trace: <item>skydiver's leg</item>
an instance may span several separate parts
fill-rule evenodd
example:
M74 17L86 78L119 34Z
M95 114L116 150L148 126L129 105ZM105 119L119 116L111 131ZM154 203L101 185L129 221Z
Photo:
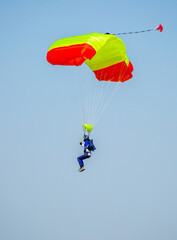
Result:
M80 166L81 167L85 166L84 165L84 164L83 160L91 157L89 156L91 155L85 154L80 156L77 158L77 159Z
M91 156L87 154L85 154L84 157L84 159L90 158Z
M77 158L80 168L78 170L79 172L83 172L85 170L84 166L84 162L82 161L86 158L84 157L86 156L82 155L81 156Z
M82 155L77 158L80 168L84 167L84 163L83 160L84 158L85 160L84 155Z

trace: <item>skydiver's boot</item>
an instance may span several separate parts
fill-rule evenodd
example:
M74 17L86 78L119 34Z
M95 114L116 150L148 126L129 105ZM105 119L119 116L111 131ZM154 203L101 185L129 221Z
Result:
M79 172L81 172L85 170L84 166L82 167L80 167L78 171Z

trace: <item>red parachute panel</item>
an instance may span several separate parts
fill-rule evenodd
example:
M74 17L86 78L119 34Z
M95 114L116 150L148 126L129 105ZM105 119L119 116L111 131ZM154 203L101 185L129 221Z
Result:
M60 47L52 49L47 53L47 61L53 65L74 65L78 66L82 64L84 61L88 59L91 60L96 53L95 49L93 47L86 43L82 44L80 44L72 45L64 47Z
M132 78L133 77L132 73L133 69L133 66L130 61L128 67L125 62L121 62L116 64L115 64L111 66L98 70L94 71L96 77L99 81L103 81L120 82L124 82Z

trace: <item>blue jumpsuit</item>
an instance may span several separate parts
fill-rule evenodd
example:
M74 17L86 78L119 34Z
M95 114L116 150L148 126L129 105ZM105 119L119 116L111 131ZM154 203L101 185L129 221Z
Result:
M91 153L88 148L89 146L89 139L84 140L85 143L81 145L84 147L84 154L78 157L77 159L80 166L80 168L84 167L84 163L83 160L91 157Z

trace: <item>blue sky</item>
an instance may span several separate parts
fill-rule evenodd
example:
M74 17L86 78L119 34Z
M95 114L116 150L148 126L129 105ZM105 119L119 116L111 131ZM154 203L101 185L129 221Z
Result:
M177 34L177 1L165 1L112 1L23 1L0 1L1 54L0 63L0 196L0 240L39 240L58 239L67 240L71 239L100 240L114 239L129 240L158 240L177 240L177 193L176 189L177 183L177 99L176 48ZM78 105L81 100L81 88L75 84L78 75L68 73L68 70L51 66L46 60L46 54L49 47L53 42L61 38L95 32L103 33L108 32L114 33L118 32L133 31L156 27L160 22L164 27L164 31L125 36L121 38L125 43L127 50L127 54L134 67L133 78L124 84L114 97L95 127L92 136L95 140L97 150L86 163L86 171L81 174L77 173L78 165L76 159L82 152L79 142L82 135Z

